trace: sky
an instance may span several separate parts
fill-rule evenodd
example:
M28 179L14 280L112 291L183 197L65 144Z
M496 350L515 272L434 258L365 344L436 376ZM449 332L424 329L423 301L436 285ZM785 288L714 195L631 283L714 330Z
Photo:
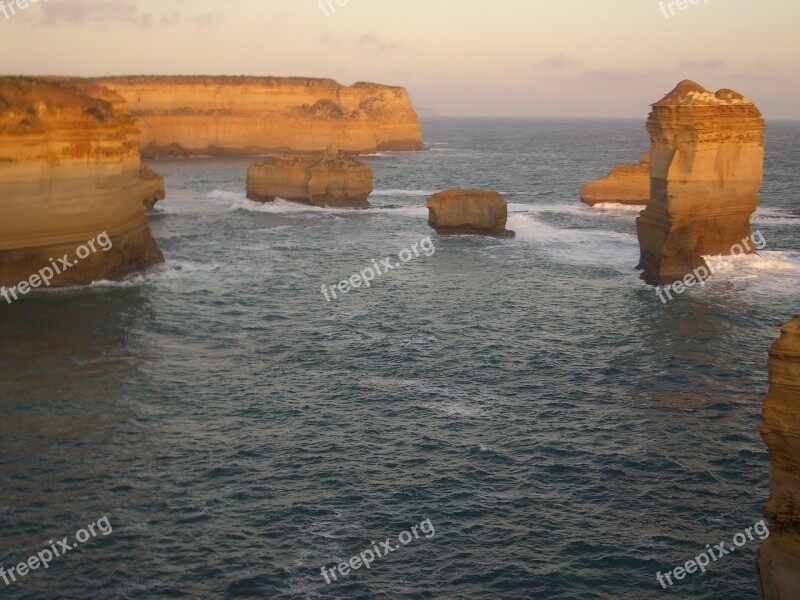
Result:
M731 88L754 100L767 119L800 119L800 2L793 0L649 0L38 0L0 0L0 74L101 76L138 74L271 75L333 78L344 84L366 81L407 87L418 110L453 116L608 117L645 118L652 105L683 79L692 79L712 90Z

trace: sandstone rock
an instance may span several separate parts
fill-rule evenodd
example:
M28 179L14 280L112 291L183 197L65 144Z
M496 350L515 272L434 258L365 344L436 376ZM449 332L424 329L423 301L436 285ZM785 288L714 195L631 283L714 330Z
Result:
M260 77L119 77L96 80L122 95L142 129L142 153L147 156L169 154L198 155L247 155L271 153L320 152L332 144L350 153L373 153L379 150L417 150L422 148L422 129L407 92L404 88L362 83L347 87L327 79Z
M614 166L610 175L588 184L581 192L581 198L584 203L591 205L603 203L613 203L629 205L647 205L650 195L650 157L649 152L643 156L638 165Z
M14 286L50 264L50 259L68 254L74 258L77 247L105 232L114 246L108 251L98 251L52 280L52 286L84 284L100 279L116 278L164 260L148 228L140 179L139 133L134 120L125 109L123 100L108 90L87 82L80 85L33 78L0 77L0 249L0 285Z
M369 207L368 198L373 189L373 174L371 168L334 147L330 147L320 156L315 157L301 156L280 156L271 158L264 162L253 165L248 169L247 182L247 197L252 200L261 201L272 201L277 197L287 200L309 204L320 207Z
M759 549L756 561L761 597L767 600L795 600L800 592L800 315L782 327L782 335L771 348L769 365L770 379L770 389L763 406L763 423L760 429L762 437L769 449L770 459L770 498L764 508L771 534Z
M732 247L751 236L750 217L758 206L758 193L762 183L764 151L763 142L765 122L754 104L736 92L721 89L715 95L692 81L683 81L670 94L654 105L647 124L651 139L651 198L637 222L641 254L640 267L646 282L656 285L676 282L696 269L707 266L702 257L708 255L729 255Z
M139 178L142 187L143 201L146 210L150 210L154 209L156 203L166 197L164 178L143 163L140 163Z
M505 237L514 237L514 232L506 230L507 214L507 202L498 192L474 190L450 190L437 193L426 202L429 210L429 225L441 234L478 234Z

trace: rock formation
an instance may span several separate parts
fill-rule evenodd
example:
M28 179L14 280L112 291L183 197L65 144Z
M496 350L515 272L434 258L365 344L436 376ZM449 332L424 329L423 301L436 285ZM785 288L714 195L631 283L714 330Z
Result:
M350 153L373 153L379 150L417 150L422 148L421 126L406 89L359 82L348 88L328 79L260 77L122 77L97 80L122 95L142 129L142 153L146 156L169 154L198 155L247 155L273 153L320 152L332 144Z
M762 183L764 151L763 142L765 123L755 105L743 96L730 90L721 90L713 94L692 81L682 81L671 93L654 105L646 126L651 136L651 197L637 224L641 253L640 268L646 281L655 285L676 282L696 269L708 268L702 256L731 254L731 248L751 236L750 218L759 203L758 193Z
M52 280L51 286L84 284L99 279L116 278L164 260L148 228L143 201L146 193L139 178L140 166L138 132L135 121L126 110L123 100L108 90L89 83L78 84L31 78L1 77L0 83L0 286L15 286L66 254L73 263L77 247L106 232L114 246L108 250L94 252Z
M164 199L166 195L165 185L163 177L144 164L140 163L139 177L143 190L143 199L144 205L147 210L152 210L157 202Z
M514 237L514 232L506 230L507 216L507 202L498 192L474 190L450 190L435 194L426 202L429 210L429 225L440 234L478 234L502 237Z
M581 200L585 203L591 205L606 203L613 203L629 205L647 205L650 197L650 157L649 152L643 156L638 165L614 166L610 175L590 183L581 190Z
M794 600L800 593L800 315L782 327L782 335L771 348L769 365L770 379L770 389L763 406L763 423L760 428L762 437L770 450L770 498L765 508L770 534L759 550L756 561L761 598L767 600Z
M301 156L279 156L251 166L248 170L247 181L247 197L252 200L261 201L272 201L277 197L287 200L323 207L369 207L368 198L373 189L373 173L371 168L334 147L330 147L320 156L315 157Z

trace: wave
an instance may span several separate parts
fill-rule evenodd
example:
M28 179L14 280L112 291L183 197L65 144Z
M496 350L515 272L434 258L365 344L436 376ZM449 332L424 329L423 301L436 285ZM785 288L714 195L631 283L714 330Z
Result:
M753 216L753 222L765 225L786 225L795 226L800 225L800 215L780 209L760 207Z
M376 196L393 196L416 197L429 197L438 192L434 191L417 189L413 190L403 189L386 189L384 190L374 190L371 195Z
M631 205L618 203L607 202L603 203L599 203L591 206L590 208L596 211L605 212L611 212L640 213L645 207L642 205Z

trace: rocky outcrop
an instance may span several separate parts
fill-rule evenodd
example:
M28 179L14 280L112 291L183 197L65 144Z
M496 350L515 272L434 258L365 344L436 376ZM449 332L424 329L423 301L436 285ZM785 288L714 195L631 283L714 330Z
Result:
M763 423L760 429L762 437L769 449L770 459L770 498L764 509L768 522L770 534L758 552L756 561L761 598L767 600L794 600L800 592L800 315L782 327L781 336L771 349L769 362L770 388L763 406Z
M656 285L676 282L697 269L708 268L702 256L731 254L733 247L751 236L750 218L759 203L758 193L763 180L764 138L765 123L757 107L743 96L730 90L721 90L713 94L692 81L684 81L654 106L646 125L651 137L651 197L637 224L641 253L640 268L646 281Z
M427 202L429 213L429 225L442 235L465 234L476 234L503 237L514 237L514 232L506 229L507 217L507 202L498 192L474 190L450 190L435 194Z
M302 152L320 152L332 144L350 153L373 153L380 150L417 150L422 148L422 133L420 123L406 89L359 82L348 88L328 79L257 77L124 77L97 80L121 95L138 121L142 131L142 152L145 156L171 154L192 155L239 155Z
M144 207L148 210L152 210L158 201L163 200L166 196L164 178L143 163L140 163L139 178L141 183Z
M272 201L278 198L323 207L369 207L368 198L373 189L373 173L371 168L332 146L319 157L295 156L279 156L251 166L248 170L247 181L247 197L252 200L261 201Z
M650 157L649 152L643 156L638 165L613 166L611 174L586 185L581 192L581 200L588 205L593 205L605 203L612 203L630 205L647 205L650 197Z
M90 83L74 84L43 79L0 77L0 285L12 287L27 279L64 255L74 265L52 279L52 286L84 284L99 279L117 278L164 260L148 228L143 201L145 192L140 180L139 132L122 99L108 90ZM74 261L77 247L105 233L113 246L92 253L83 260Z

